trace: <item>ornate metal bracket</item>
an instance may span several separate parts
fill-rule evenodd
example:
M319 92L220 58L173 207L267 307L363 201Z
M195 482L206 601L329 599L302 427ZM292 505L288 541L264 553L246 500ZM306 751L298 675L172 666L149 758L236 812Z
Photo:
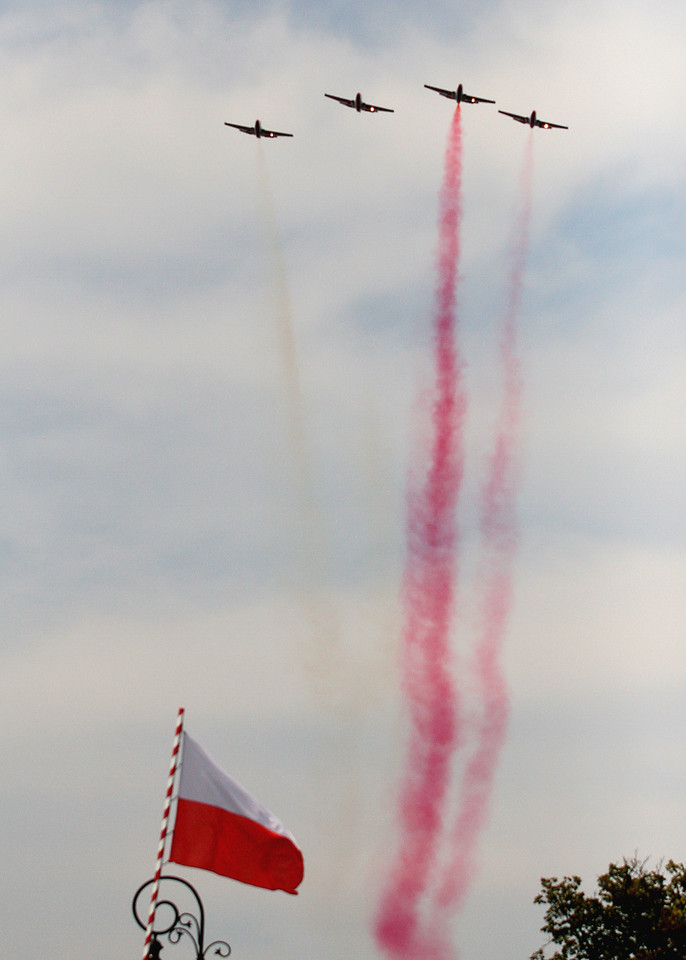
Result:
M183 885L191 894L194 899L193 910L181 910L174 901L168 898L158 899L155 914L147 960L160 960L160 953L163 948L160 938L165 938L170 945L178 944L184 938L189 939L195 951L195 960L205 960L212 955L227 958L231 952L229 944L221 940L212 941L208 946L204 945L205 926L204 907L196 889L184 879L173 876L161 876L160 881L160 895L169 882ZM139 901L144 891L152 886L154 881L150 879L140 886L133 898L132 905L133 914L137 924L145 931L147 927L147 905L149 898L143 902L145 920L138 912Z

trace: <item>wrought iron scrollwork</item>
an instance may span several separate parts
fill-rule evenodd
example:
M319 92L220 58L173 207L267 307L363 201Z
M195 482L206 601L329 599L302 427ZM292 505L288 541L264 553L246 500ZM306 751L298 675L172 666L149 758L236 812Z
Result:
M226 958L231 954L231 946L223 940L216 940L205 946L204 942L205 928L204 907L196 889L187 881L179 877L163 875L160 879L160 894L166 884L173 883L180 884L190 892L195 901L194 907L196 913L178 907L176 902L166 897L157 901L150 943L150 960L158 960L161 948L160 938L165 938L170 945L176 945L184 939L189 939L195 952L195 960L207 960L211 956ZM135 920L143 930L147 930L147 913L142 917L138 910L140 898L146 889L151 888L155 880L151 879L140 886L133 898L132 909ZM147 903L144 899L143 906Z

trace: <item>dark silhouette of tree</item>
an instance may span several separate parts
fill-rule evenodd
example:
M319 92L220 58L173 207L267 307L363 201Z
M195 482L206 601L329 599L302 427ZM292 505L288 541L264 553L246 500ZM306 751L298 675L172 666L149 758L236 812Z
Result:
M542 891L535 898L535 903L546 905L545 922L541 929L549 938L546 945L532 954L531 960L686 960L686 866L670 860L663 869L660 863L655 870L646 870L646 862L635 857L620 864L610 864L607 872L597 878L597 892L591 897L581 891L581 877L541 878ZM552 945L558 948L552 953L546 952Z

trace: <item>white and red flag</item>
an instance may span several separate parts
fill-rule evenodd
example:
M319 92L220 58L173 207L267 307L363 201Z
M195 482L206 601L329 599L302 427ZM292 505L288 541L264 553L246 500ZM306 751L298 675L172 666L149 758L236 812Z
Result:
M182 761L179 783L176 815L169 858L171 862L207 870L256 886L295 894L304 874L303 857L292 836L278 819L234 780L222 771L196 742L184 731L182 735Z

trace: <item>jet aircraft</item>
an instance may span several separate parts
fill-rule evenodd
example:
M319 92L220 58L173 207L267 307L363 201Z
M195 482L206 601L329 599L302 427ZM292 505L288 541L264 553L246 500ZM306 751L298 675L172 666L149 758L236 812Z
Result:
M546 129L553 128L564 129L568 129L568 127L563 125L543 121L537 118L535 109L533 110L530 116L524 116L500 110L498 112L510 117L519 122L530 125L532 129L536 126Z
M479 103L495 103L495 101L466 94L463 91L463 86L460 82L456 90L452 91L425 84L425 88L432 90L447 98L456 100L459 105L460 102Z
M358 92L353 100L326 93L326 97L333 99L346 106L354 109L358 112L364 111L367 112L394 112L394 109L368 104L363 101L360 93Z
M250 135L256 136L258 139L262 137L272 138L281 137L292 137L294 134L268 130L262 127L260 120L256 120L254 126L248 126L226 122L225 125L232 127Z

